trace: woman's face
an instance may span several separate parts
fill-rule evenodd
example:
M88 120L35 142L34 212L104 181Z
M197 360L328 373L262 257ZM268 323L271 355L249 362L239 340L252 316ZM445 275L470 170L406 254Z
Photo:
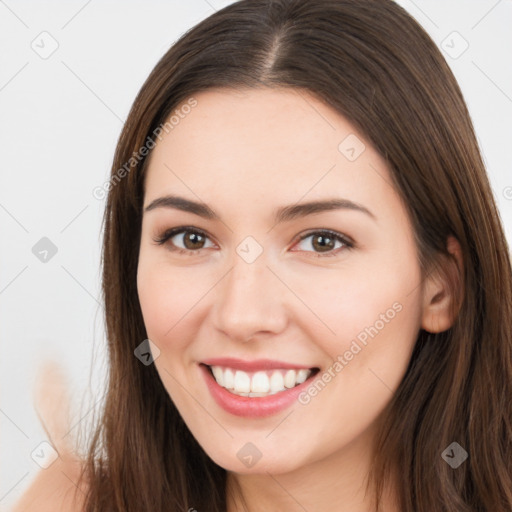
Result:
M155 366L168 393L193 435L216 464L237 473L283 473L343 454L360 458L377 424L376 420L404 376L421 323L423 289L412 227L383 160L349 122L305 91L259 89L240 91L218 89L199 93L194 107L183 109L153 150L145 183L144 210L141 240L137 284L147 335L157 348ZM154 242L169 233L166 243ZM153 202L171 195L175 200Z

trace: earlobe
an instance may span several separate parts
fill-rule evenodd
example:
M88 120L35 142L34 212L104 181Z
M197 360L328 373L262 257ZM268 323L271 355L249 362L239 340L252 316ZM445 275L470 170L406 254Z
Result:
M437 267L426 278L423 290L423 310L421 327L428 332L437 333L445 331L452 326L459 311L463 292L463 264L462 251L458 240L450 235L447 240L447 250L454 258L441 257Z

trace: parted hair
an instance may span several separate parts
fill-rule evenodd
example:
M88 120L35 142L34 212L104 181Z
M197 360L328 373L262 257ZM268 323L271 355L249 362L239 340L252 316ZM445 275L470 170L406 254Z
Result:
M240 0L216 12L183 34L157 63L137 95L120 136L113 161L111 176L124 166L176 109L193 95L212 88L288 88L307 91L346 118L386 160L394 185L411 218L423 277L438 268L440 258L451 258L445 244L450 234L459 241L465 266L458 287L461 296L452 328L436 334L420 329L407 371L384 412L367 488L374 498L376 510L388 476L394 475L401 512L510 512L512 508L512 278L509 249L464 98L450 68L426 31L402 8L390 0ZM103 221L102 284L108 351L107 395L90 440L82 477L87 483L86 512L113 512L226 511L226 471L211 460L191 434L163 386L154 365L144 366L132 353L147 336L138 299L136 281L147 156L131 164L128 173L109 188ZM468 459L455 470L440 455L455 440L469 453Z

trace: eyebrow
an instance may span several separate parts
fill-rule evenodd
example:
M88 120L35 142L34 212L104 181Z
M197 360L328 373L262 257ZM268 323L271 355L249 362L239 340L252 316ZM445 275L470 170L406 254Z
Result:
M286 222L309 215L321 212L344 209L362 212L376 221L376 217L372 212L362 205L346 199L340 198L332 198L328 199L294 204L281 207L277 209L274 214L274 220L276 224ZM182 197L171 195L167 195L153 200L149 205L145 207L144 212L148 212L160 208L170 208L192 213L209 220L221 220L220 216L211 208L205 203L193 201Z

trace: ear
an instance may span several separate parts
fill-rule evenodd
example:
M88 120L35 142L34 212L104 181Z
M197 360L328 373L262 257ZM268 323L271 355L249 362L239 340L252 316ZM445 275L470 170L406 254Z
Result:
M447 249L451 257L443 255L439 258L438 265L426 278L423 289L423 309L421 327L428 332L437 333L445 331L452 326L459 311L463 294L463 278L464 272L462 252L459 242L455 237L449 236L447 240Z

